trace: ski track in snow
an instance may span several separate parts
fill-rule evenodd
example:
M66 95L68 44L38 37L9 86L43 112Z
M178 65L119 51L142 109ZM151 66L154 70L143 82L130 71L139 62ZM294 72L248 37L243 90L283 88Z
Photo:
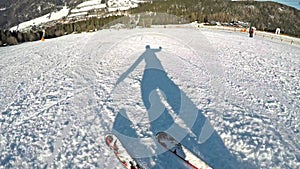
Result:
M149 29L118 30L102 30L98 32L69 35L54 39L47 39L44 43L32 42L0 49L0 168L20 167L25 168L41 168L47 166L51 168L123 168L105 144L104 136L112 131L120 114L127 116L130 131L124 131L130 134L135 134L139 137L149 139L144 143L149 152L157 150L155 141L150 139L155 135L151 127L151 119L143 102L141 91L142 78L146 63L142 61L120 84L116 85L117 81L145 50L145 46L149 44L153 48L162 47L162 51L156 54L168 76L202 112L209 121L235 159L239 160L242 168L300 168L299 124L300 100L300 47L268 40L258 37L251 39L245 34L224 31L198 30L187 28L166 29L158 28ZM167 152L160 155L141 159L139 161L149 168L182 168L187 166ZM216 168L223 166L234 169L234 163L226 165L220 160L208 158L210 165ZM191 132L179 118L176 122L187 131ZM202 158L207 154L194 149L193 152ZM213 147L210 150L217 154L224 153ZM189 148L195 148L201 146L194 143ZM166 106L171 112L172 107ZM164 100L162 105L168 104Z

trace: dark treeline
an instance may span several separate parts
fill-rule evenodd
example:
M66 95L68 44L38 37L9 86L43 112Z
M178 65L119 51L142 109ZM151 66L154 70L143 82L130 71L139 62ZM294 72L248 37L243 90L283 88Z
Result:
M300 37L300 11L294 8L283 5L278 3L270 2L244 1L205 0L157 0L150 3L142 3L138 8L130 9L128 12L132 14L149 13L159 13L162 15L149 16L143 16L137 24L140 26L148 27L152 24L166 24L171 23L167 20L176 20L175 23L185 23L198 20L199 22L210 21L226 22L239 21L248 22L259 30L274 32L279 27L282 33L298 37ZM84 20L68 23L52 23L52 26L48 26L44 25L43 28L32 29L26 32L12 32L5 30L0 30L0 46L9 45L13 45L25 42L38 40L42 39L43 29L45 30L45 38L53 38L73 33L85 32L103 29L104 26L110 23L116 23L121 16L110 16L112 17L100 18L91 18Z
M0 46L15 45L25 42L36 41L41 39L43 35L43 30L45 30L45 39L55 38L58 37L69 34L93 31L103 29L104 26L117 19L122 16L109 16L111 17L101 18L90 18L86 20L76 21L77 22L63 23L56 23L51 26L43 26L43 28L38 27L25 32L15 31L4 30L0 30Z
M134 13L138 13L148 11L163 13L164 12L181 17L189 21L198 21L202 22L206 19L210 21L227 22L238 21L249 22L253 26L260 30L274 32L278 26L282 33L290 35L297 37L300 37L300 10L281 4L273 2L243 1L210 0L157 0L150 3L141 4L139 8L136 8L132 10Z

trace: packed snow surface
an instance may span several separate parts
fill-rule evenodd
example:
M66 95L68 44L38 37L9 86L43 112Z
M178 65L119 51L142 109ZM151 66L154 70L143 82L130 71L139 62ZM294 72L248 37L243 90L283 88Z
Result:
M113 133L118 136L129 153L145 168L187 168L188 166L158 144L154 137L158 131L166 131L194 154L203 160L210 166L217 169L234 168L238 169L253 168L300 168L300 134L299 130L300 116L300 47L286 43L271 41L259 37L249 38L247 34L205 29L197 30L190 28L148 28L150 29L112 30L102 30L97 32L69 35L54 39L48 39L44 42L32 42L19 45L0 48L0 168L73 168L123 168L105 142L104 137L107 133Z

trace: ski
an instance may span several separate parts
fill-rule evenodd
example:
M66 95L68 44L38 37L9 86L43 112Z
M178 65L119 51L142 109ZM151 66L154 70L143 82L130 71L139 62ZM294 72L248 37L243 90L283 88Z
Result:
M130 169L141 169L141 168L137 162L131 157L125 148L117 137L113 134L109 134L105 136L105 141L108 146L112 151L113 149L114 154L117 158L122 164L125 168Z
M182 160L188 164L191 168L196 169L212 169L212 167L208 166L204 161L195 155L173 138L172 136L165 132L159 132L158 134L157 132L156 138L159 144L175 155Z

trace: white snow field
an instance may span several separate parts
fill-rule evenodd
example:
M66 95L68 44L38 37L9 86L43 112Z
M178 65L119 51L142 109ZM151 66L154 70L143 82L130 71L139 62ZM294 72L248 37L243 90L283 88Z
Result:
M44 42L38 41L0 48L0 168L96 168L107 169L123 167L105 143L104 137L108 132L117 135L130 154L145 168L189 168L185 163L159 145L155 139L156 132L166 131L198 157L214 169L252 169L256 168L295 169L300 168L300 133L299 129L300 117L300 46L264 39L260 37L249 38L247 34L226 31L184 28L162 28L106 30L96 32L69 35L54 39L48 39Z
M40 17L34 19L21 23L18 25L11 28L10 27L10 31L14 31L28 29L34 25L38 25L44 23L46 23L52 21L58 20L62 18L67 16L70 10L68 7L64 6L63 9L62 9L58 11L49 13Z

